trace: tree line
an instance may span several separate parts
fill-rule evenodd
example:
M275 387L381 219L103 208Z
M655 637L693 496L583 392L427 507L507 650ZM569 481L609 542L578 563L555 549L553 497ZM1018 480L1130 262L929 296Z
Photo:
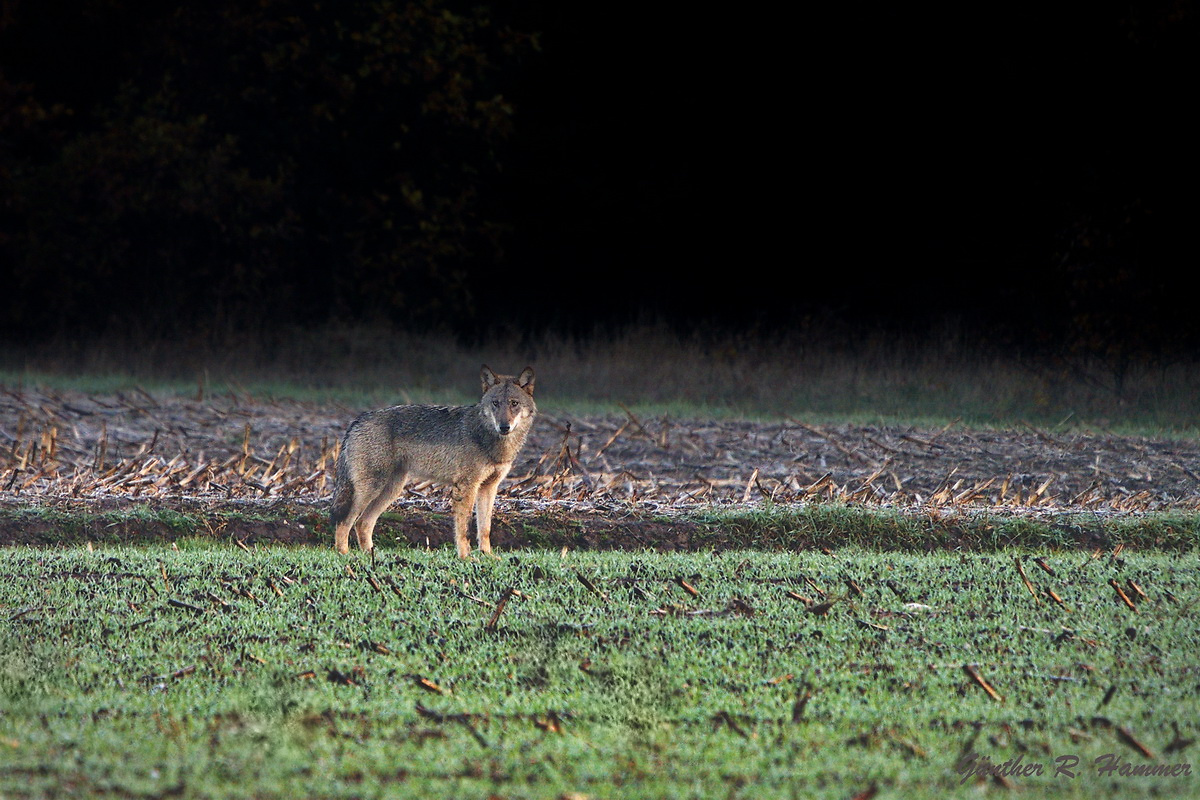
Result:
M138 310L120 321L166 332L197 324L234 326L325 320L334 315L431 320L472 313L465 277L473 261L490 258L503 243L504 225L488 204L487 185L496 178L514 110L504 96L506 76L533 51L533 38L491 18L487 10L434 0L327 3L286 0L143 3L120 0L14 0L0 6L0 271L4 284L0 324L9 336L48 328L104 329L128 309Z

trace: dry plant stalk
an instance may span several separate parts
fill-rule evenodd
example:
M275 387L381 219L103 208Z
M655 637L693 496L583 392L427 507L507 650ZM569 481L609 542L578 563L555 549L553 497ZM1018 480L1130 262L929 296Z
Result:
M1047 587L1045 590L1046 594L1067 613L1072 613L1071 608L1065 604L1065 603L1057 593L1051 588Z
M414 676L414 681L417 686L431 693L445 695L448 691L433 681L420 676Z
M1040 606L1041 602L1038 598L1037 592L1028 578L1024 570L1019 557L1014 557L1014 562L1017 570L1025 586L1035 601L1035 604Z
M1137 751L1147 759L1153 760L1157 757L1148 747L1135 737L1131 730L1128 727L1120 726L1115 728L1115 732L1121 741Z
M1130 609L1136 613L1137 609L1134 603L1115 579L1110 579L1109 584L1114 590L1118 598Z
M590 579L579 570L575 568L574 572L579 582L586 588L602 600L607 601L607 595L599 590Z
M386 600L387 595L382 586L371 573L367 573L366 578L368 582L375 590L378 593Z
M495 630L499 618L506 606L509 600L515 593L514 588L510 586L504 589L497 601L495 609L491 617L485 625L485 629L490 630Z
M967 675L994 700L1003 703L1004 699L977 670L976 667L970 664L965 664L961 667Z
M830 610L840 598L833 598L817 604L809 606L806 610L807 612L816 616L826 616Z

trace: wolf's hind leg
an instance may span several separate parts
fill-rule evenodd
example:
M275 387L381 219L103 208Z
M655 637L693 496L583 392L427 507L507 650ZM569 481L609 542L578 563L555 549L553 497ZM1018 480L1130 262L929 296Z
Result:
M331 518L334 525L335 547L336 551L346 555L349 551L349 533L361 516L370 499L373 495L363 491L364 487L358 488L351 486L342 490L341 501L335 508Z
M362 513L355 527L359 548L366 553L373 549L373 532L378 518L402 493L407 477L401 474L397 479L383 487L381 491Z

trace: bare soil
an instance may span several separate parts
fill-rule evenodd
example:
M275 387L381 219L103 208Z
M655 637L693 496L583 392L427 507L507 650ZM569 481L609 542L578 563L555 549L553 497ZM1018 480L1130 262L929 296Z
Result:
M496 542L502 544L536 540L538 527L553 521L557 530L577 530L580 546L690 547L695 532L681 511L718 507L834 502L914 510L931 514L976 510L1015 515L1066 512L1115 514L1200 509L1200 442L1162 440L1079 430L972 430L953 424L939 429L850 425L817 426L792 418L766 422L661 418L639 419L627 412L585 417L559 413L545 408L501 495ZM214 535L232 535L240 540L317 541L327 535L326 502L340 434L360 409L232 394L197 398L155 396L140 390L105 395L0 389L0 508L8 512L0 524L0 544L51 542L63 538L63 524L49 512L69 510L81 537L127 541L175 536L168 518L129 516L132 509L201 513ZM443 488L414 484L385 519L380 531L413 544L442 544L450 536Z

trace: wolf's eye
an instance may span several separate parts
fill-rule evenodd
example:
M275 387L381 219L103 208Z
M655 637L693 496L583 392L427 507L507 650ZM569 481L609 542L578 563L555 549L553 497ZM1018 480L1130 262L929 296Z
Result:
M511 400L510 403L510 407L514 408L514 409L518 407L518 402L515 400Z
M492 404L494 408L499 408L501 404L499 400L494 400Z

